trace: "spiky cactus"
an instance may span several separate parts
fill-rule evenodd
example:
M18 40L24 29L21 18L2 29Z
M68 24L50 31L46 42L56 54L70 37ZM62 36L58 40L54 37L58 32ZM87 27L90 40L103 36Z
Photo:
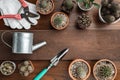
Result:
M98 73L99 75L99 77L103 78L107 78L111 76L112 72L111 68L109 66L103 65L105 66L101 66Z
M62 23L62 17L56 17L54 20L54 24L57 25L63 24Z
M62 10L67 13L70 13L72 10L74 6L73 1L71 0L64 0L61 7L62 7Z
M72 0L65 0L64 4L67 9L71 9L73 6Z
M46 8L48 5L48 0L41 0L39 5L40 5L41 8Z
M78 77L82 79L86 77L86 72L84 68L80 66L81 67L78 67L76 71L78 76L80 76Z

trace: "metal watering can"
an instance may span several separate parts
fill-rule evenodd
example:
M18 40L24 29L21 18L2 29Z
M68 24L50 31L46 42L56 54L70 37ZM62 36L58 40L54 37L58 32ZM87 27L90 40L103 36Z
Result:
M14 32L13 35L12 39L13 37L12 42L12 46L10 45L6 42L5 41L3 38L5 33L5 32L1 35L1 39L3 43L7 45L7 46L12 48L12 52L16 54L32 54L33 51L37 49L42 47L43 46L47 44L46 41L41 42L37 44L33 45L33 33L23 32Z

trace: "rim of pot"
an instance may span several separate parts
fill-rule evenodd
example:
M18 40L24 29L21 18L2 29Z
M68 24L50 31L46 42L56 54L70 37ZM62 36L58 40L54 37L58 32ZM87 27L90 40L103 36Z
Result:
M111 63L115 69L115 74L112 79L113 80L114 80L117 74L117 70L116 66L114 62L108 59L102 59L98 61L97 61L94 66L93 69L93 74L96 80L98 80L98 79L94 73L95 67L96 69L97 64L103 61L107 61Z
M83 79L80 80L87 80L85 79L89 78L91 72L91 68L88 62L82 59L76 59L72 61L69 66L68 70L70 77L74 80L79 80L74 77L73 76L70 71L70 69L73 64L73 63L78 62L83 62L87 65L88 69L88 71L87 76Z

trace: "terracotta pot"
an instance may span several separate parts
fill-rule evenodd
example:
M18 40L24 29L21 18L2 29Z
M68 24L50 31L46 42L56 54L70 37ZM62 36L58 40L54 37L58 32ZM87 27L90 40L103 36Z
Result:
M102 6L100 4L99 12L99 16L100 20L104 23L107 23L103 18L101 14L101 12ZM118 18L118 19L111 23L109 24L114 24L120 21L120 18Z
M36 9L39 13L43 15L47 15L51 13L54 9L54 5L55 7L53 0L49 0L52 2L52 6L53 6L51 10L46 13L41 12L40 9L39 4L40 4L39 0L37 0L36 3Z
M52 27L58 30L63 30L64 29L68 26L69 22L69 18L65 13L61 12L56 12L52 15L51 19L51 23ZM61 28L56 28L58 27L54 26L53 20L56 14L57 15L58 14L64 14L67 18L67 22L65 26Z
M92 9L94 7L93 3L92 6L90 8L86 9L81 7L80 3L78 1L77 3L79 8L84 11L88 11Z
M99 63L103 61L107 61L111 63L113 66L115 70L115 74L113 78L111 79L114 80L117 74L117 70L116 65L110 60L106 59L102 59L98 61L97 61L94 66L93 69L93 74L96 80L98 80L98 79L94 72L97 65Z
M83 79L80 80L85 80L89 77L91 72L91 68L87 61L86 61L82 59L76 59L70 63L68 70L69 74L72 79L73 80L79 80L74 77L72 76L74 75L72 75L70 70L72 65L76 62L83 62L87 65L88 69L88 73L86 77Z

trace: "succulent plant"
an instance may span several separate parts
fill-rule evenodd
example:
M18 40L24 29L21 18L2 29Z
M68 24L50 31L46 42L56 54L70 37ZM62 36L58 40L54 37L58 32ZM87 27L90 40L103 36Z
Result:
M29 61L25 61L19 65L19 71L21 75L26 76L27 76L34 71L34 69L31 62Z
M46 8L48 5L48 0L40 0L40 2L39 6L42 8Z
M107 78L111 76L112 72L111 68L109 66L103 65L105 66L101 66L98 73L99 75L99 77L103 78Z
M94 4L94 0L77 0L77 2L82 2L86 9L90 8L93 4L94 5L98 7L99 7L99 4L95 3Z
M115 21L115 17L112 15L107 15L103 17L106 22L111 23Z
M71 12L74 6L73 1L71 0L64 0L62 4L62 10L67 13L70 13L70 10Z
M91 21L88 15L84 13L81 13L83 14L79 16L77 22L78 25L80 29L85 29L90 26L91 22Z
M82 79L86 77L87 73L86 75L86 72L84 68L80 66L81 67L78 67L76 71L78 76Z
M119 18L120 18L120 3L118 2L116 2L112 0L102 0L101 5L102 3L101 14L104 20L108 23L112 23L113 22Z
M56 17L54 20L54 24L56 25L60 25L62 22L62 17Z

